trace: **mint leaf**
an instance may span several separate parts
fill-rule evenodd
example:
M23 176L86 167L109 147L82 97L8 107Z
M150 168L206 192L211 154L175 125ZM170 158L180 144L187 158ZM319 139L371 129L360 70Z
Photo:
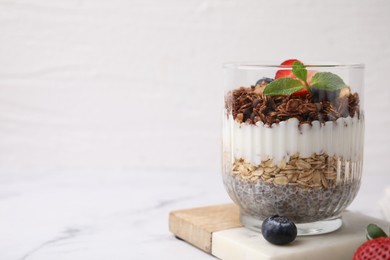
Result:
M266 95L290 95L304 88L301 81L291 78L280 78L278 79L273 81L267 85L264 89L263 94Z
M324 90L333 91L339 90L345 87L346 87L346 85L342 79L337 75L330 72L317 72L312 78L311 83L311 87Z
M298 78L305 82L306 84L307 78L307 73L306 66L302 63L298 61L296 61L293 63L292 70L293 74Z

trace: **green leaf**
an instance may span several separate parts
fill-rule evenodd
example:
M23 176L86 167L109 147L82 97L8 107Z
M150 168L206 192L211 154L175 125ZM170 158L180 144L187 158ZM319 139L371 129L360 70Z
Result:
M304 88L301 81L291 78L280 78L278 79L273 81L266 86L263 92L264 95L290 95Z
M298 61L296 61L293 63L292 70L293 74L298 78L305 82L306 82L307 78L307 73L306 66L302 63Z
M312 78L311 83L311 87L324 90L330 91L334 91L339 90L345 87L346 87L346 85L342 79L337 75L330 72L317 72Z
M367 227L367 233L366 237L369 239L374 239L380 237L387 237L386 233L379 227L375 224L369 224Z

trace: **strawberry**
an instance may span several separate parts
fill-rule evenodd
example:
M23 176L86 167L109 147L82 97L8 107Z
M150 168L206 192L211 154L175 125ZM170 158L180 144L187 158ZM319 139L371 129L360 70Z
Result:
M361 260L365 259L374 260L390 260L390 237L380 237L375 239L367 241L358 248L353 257L353 260Z
M288 70L287 69L285 70L278 70L275 75L275 79L287 77L294 78L296 78L296 76L292 73L292 69ZM285 61L280 64L281 65L284 67L290 67L292 68L293 63L297 61L300 62L299 60L295 59L290 59Z
M308 92L306 88L304 88L300 90L295 92L296 93L291 94L291 96L295 96L302 97L306 96Z
M309 70L307 72L307 83L310 84L313 76L315 75L317 71Z
M285 61L281 63L281 66L286 68L291 67L291 69L279 70L277 71L275 75L275 79L281 78L288 77L296 79L297 77L293 74L292 69L292 67L293 63L297 61L302 63L302 62L296 59L288 59L290 60L285 60ZM302 97L306 95L308 92L306 88L304 88L292 94L292 96L298 96ZM309 71L311 70L307 71L307 81L309 85L310 83L312 78L316 72L314 71Z

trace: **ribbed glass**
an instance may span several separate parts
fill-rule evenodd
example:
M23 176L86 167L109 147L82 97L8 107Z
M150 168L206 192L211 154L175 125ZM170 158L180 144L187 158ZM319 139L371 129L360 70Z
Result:
M262 220L273 215L286 216L298 224L313 224L308 231L301 229L300 234L327 233L341 226L336 224L329 228L324 222L338 220L342 212L354 199L359 189L362 172L364 136L363 81L364 66L359 64L347 65L307 65L307 69L314 74L318 72L330 72L341 77L348 87L335 91L325 91L313 89L312 92L288 98L284 97L265 97L261 92L267 84L263 82L256 84L262 78L273 79L278 70L291 70L291 68L277 65L264 65L231 63L224 66L225 78L225 102L223 112L223 182L230 197L240 208L241 220L246 227L259 230Z

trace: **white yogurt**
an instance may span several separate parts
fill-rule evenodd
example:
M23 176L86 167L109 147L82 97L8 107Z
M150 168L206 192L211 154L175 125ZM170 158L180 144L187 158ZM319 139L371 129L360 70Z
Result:
M261 122L256 123L256 125L239 123L230 116L225 120L224 127L224 146L231 151L234 158L241 158L256 165L270 158L276 163L283 159L287 162L292 154L299 153L300 157L309 157L314 153L318 154L325 153L330 156L334 155L348 160L357 161L362 159L363 153L364 131L364 125L363 114L359 119L356 117L339 118L335 122L329 121L325 123L314 121L310 124L303 124L299 126L299 120L294 118L272 125L272 127L265 125Z

